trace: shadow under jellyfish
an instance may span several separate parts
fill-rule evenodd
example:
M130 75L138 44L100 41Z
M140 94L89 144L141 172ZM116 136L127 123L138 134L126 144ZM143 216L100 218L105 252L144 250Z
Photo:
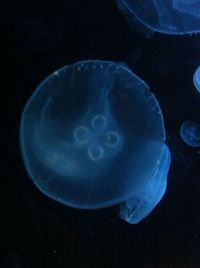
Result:
M131 223L137 223L149 214L162 197L166 189L167 178L170 162L170 154L165 142L165 132L162 113L159 104L145 82L138 77L126 66L108 61L89 60L79 62L56 71L45 79L38 87L26 104L21 118L20 135L21 151L26 168L35 185L45 194L51 198L66 205L76 208L89 209L96 209L120 204L120 217Z

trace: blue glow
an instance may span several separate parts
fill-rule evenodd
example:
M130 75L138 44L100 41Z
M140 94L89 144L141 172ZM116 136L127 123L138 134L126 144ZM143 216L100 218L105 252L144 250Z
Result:
M154 32L155 31L167 34L182 34L195 33L200 32L200 0L116 0L117 4L119 8L125 15L128 19L131 25L135 27L136 23L139 29L145 31L145 28L150 30Z
M105 61L88 60L76 63L70 66L66 66L47 77L38 87L26 104L22 115L20 133L21 151L26 168L35 185L45 194L55 200L71 207L87 209L96 209L124 203L138 207L142 201L142 193L144 193L144 198L148 205L138 213L137 222L146 216L159 201L165 191L167 174L170 160L169 152L162 155L166 152L165 137L165 132L162 113L158 102L146 83L134 74L127 66ZM150 189L150 185L158 189L153 194ZM139 201L132 199L139 195ZM127 220L131 223L136 223L136 220Z
M197 123L192 121L186 121L182 123L180 130L180 134L185 143L189 145L189 146L196 147L200 147L200 124Z
M199 93L200 93L200 65L196 70L193 77L193 81L196 88Z
M167 177L171 159L170 153L168 147L165 145L163 148L163 154L160 160L156 163L154 176L151 179L146 185L137 192L135 192L131 199L128 200L120 206L120 214L121 218L128 222L132 224L136 224L146 217L160 201L164 194L166 190L167 184ZM133 191L134 193L134 188Z

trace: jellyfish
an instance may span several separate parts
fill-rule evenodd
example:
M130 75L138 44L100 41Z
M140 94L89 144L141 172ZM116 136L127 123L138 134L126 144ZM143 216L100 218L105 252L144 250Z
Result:
M149 89L148 85L132 72L126 65L109 61L87 60L65 66L44 79L34 92L26 104L22 113L20 129L20 143L23 160L28 173L33 182L39 190L49 197L67 206L82 209L97 209L119 205L121 218L130 223L137 223L147 216L160 200L165 192L170 161L170 154L165 141L165 131L163 117L159 104L155 96ZM125 214L131 210L132 220Z
M188 145L194 147L200 147L200 124L197 123L192 121L186 121L182 123L180 130L180 135L184 142Z
M200 65L196 70L193 77L193 81L196 88L199 93L200 93Z
M176 35L179 34L200 33L200 0L189 0L185 1L181 0L116 0L118 6L120 11L128 18L130 25L147 34L151 32L158 32L166 34L172 34Z

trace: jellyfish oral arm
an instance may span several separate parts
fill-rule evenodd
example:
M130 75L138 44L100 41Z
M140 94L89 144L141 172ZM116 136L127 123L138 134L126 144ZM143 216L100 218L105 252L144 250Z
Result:
M120 217L129 223L133 224L137 224L142 220L149 215L154 208L160 201L164 194L166 190L167 184L167 177L170 165L171 159L170 153L168 147L164 145L163 155L156 168L154 175L148 184L147 184L131 198L121 205L120 210Z

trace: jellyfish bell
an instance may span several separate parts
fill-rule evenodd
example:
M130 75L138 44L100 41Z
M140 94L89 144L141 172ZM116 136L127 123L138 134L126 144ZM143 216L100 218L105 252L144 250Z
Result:
M117 5L119 9L127 18L129 22L130 26L134 27L139 31L148 35L152 34L154 32L158 32L166 34L174 34L172 35L199 33L200 31L200 0L189 0L185 1L181 0L122 0L116 0Z
M182 123L180 130L180 135L184 142L188 145L192 147L200 147L200 124L197 123L192 121L186 121Z
M200 11L199 13L200 4L199 0L173 0L172 3L173 8L178 11L197 18L200 18Z
M200 65L196 70L193 77L193 81L196 89L200 94Z
M68 206L85 209L96 209L110 206L132 200L131 205L138 206L144 193L149 202L145 210L150 212L164 193L164 187L153 195L147 185L152 184L156 187L157 180L160 186L166 184L166 179L169 167L169 161L162 160L165 143L165 131L162 113L158 102L146 83L139 78L126 66L108 61L89 60L79 62L59 69L45 79L37 88L26 104L22 114L20 130L20 139L22 156L27 170L32 180L39 190L51 198ZM141 219L147 215L143 210L139 218ZM140 195L140 201L134 197Z

